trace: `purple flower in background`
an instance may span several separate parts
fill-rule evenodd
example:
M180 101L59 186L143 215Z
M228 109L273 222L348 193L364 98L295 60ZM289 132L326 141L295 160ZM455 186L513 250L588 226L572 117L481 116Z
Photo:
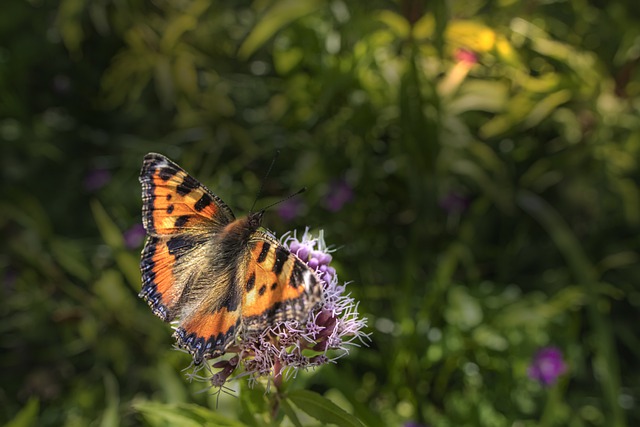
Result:
M300 199L292 198L282 202L278 207L277 212L282 219L286 221L290 221L299 216L302 212L304 208L303 202Z
M123 235L125 246L130 249L134 249L139 247L142 243L146 235L146 232L142 224L139 223L134 225L124 232Z
M95 168L90 170L86 175L84 179L84 186L87 191L93 192L98 190L106 185L111 179L111 174L108 170L99 168Z
M353 199L353 188L344 180L339 180L332 183L324 200L324 205L329 211L334 212L341 210L344 205Z
M567 365L565 364L561 350L556 347L546 347L541 349L535 354L527 372L529 377L534 380L538 381L545 386L549 386L554 384L559 376L565 373L567 369Z
M444 210L447 214L452 215L456 215L460 214L466 210L469 206L470 202L469 198L461 194L454 191L451 191L438 201L439 207Z

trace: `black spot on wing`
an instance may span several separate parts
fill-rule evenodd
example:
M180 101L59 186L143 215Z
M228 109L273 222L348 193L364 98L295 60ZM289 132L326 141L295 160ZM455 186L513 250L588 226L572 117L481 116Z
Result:
M290 253L287 249L280 245L276 250L276 258L272 270L276 275L280 274L283 268L284 264L288 258Z
M177 259L186 253L186 252L194 247L194 242L187 238L179 236L175 236L168 240L167 243L168 252L172 255Z
M172 214L172 213L174 210L174 206L172 203L171 206L170 204L166 210L167 214Z
M237 293L235 284L232 284L229 288L228 292L224 296L221 302L221 307L225 307L230 312L237 311L240 300L238 293ZM217 309L213 311L217 313Z
M270 289L272 291L274 291L277 287L278 283L276 282L275 282L271 284Z
M266 258L270 248L270 244L269 243L265 241L263 244L261 251L257 259L257 262L260 263L264 262L264 261Z
M209 194L205 193L204 193L200 199L198 200L194 206L195 210L199 212L201 211L209 205L211 204L212 200L211 196Z
M186 224L189 219L189 215L182 215L177 218L175 222L175 226L176 228L180 228L184 226Z
M262 285L258 292L260 296L264 295L264 294L266 291L266 285Z
M199 184L197 180L188 175L187 174L184 178L182 183L178 185L176 189L177 193L181 195L182 196L184 196L189 193L193 190L199 187Z
M167 194L166 196L166 200L168 201L171 200L172 196L171 194Z
M255 273L252 273L252 274L248 280L246 286L246 292L250 292L254 287L255 286L255 282L256 276L255 278Z
M301 261L297 259L296 260L293 267L291 277L290 275L289 285L294 288L296 288L301 285L304 281L304 272L306 268L305 264Z
M177 173L177 171L175 168L168 166L164 167L162 167L159 172L159 176L163 181L167 181Z

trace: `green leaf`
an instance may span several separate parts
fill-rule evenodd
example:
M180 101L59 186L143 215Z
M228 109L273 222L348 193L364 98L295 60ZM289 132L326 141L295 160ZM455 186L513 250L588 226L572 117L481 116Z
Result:
M114 250L117 264L120 270L124 275L131 286L135 291L139 290L140 279L139 260L139 254L133 256L130 251L126 250L124 246L124 241L121 230L113 221L100 203L96 200L92 200L91 206L96 223L101 234L106 243Z
M76 59L82 57L81 45L84 39L84 31L82 25L82 16L85 6L84 0L63 0L58 8L57 25L62 39L65 46Z
M258 421L261 418L270 411L269 399L272 395L268 394L263 386L258 383L253 387L249 387L247 383L243 382L241 385L240 400L240 404L242 409L238 417L245 425L258 427L263 424Z
M181 92L191 97L195 97L198 93L198 78L196 66L193 56L186 53L182 53L177 56L173 65L173 72L175 81Z
M171 67L170 58L163 56L158 56L155 66L154 73L154 80L156 92L160 100L163 107L168 110L173 106L176 98L175 95L174 79L171 73Z
M126 287L122 279L121 273L114 269L109 269L104 271L100 277L96 280L93 288L95 293L99 298L101 306L114 314L118 314L120 322L125 325L134 325L133 313L135 313L137 301L133 295Z
M174 50L180 39L184 34L195 29L198 23L196 18L194 16L186 15L182 15L169 22L164 31L162 37L160 44L161 52L168 53Z
M140 256L137 252L135 255L128 252L120 251L122 252L117 253L115 258L118 266L132 288L137 292L139 291L141 280L141 275L139 261L140 263Z
M35 426L39 410L39 403L38 398L32 397L22 409L18 413L14 418L5 425L5 427L24 427Z
M110 372L106 372L104 377L106 396L106 407L102 415L102 419L99 427L116 427L120 425L119 420L119 406L120 402L118 384L114 375Z
M293 408L289 403L287 399L282 399L280 403L282 410L286 415L286 416L291 422L295 427L302 427L302 425L296 414L294 409Z
M59 237L58 238L52 239L50 247L52 255L61 266L70 274L83 281L89 281L91 276L91 272L85 261L84 254L81 247L73 241Z
M508 86L502 82L473 80L467 80L460 88L455 98L449 103L448 108L449 114L458 115L468 111L482 111L496 113L504 110L508 99Z
M169 404L147 401L144 401L133 404L133 408L140 412L148 424L152 426L160 426L164 427L169 426L193 427L210 426L244 426L242 424L220 415L215 412L197 405L189 404Z
M377 21L378 20L386 25L398 38L403 39L407 39L411 30L411 26L405 17L390 10L384 10L379 13L377 17Z
M533 127L539 124L542 120L548 116L561 105L571 100L572 94L570 90L566 89L558 91L547 96L535 105L526 117L524 124L527 127Z
M351 426L362 427L364 424L356 417L348 413L338 406L320 394L306 390L299 390L288 393L287 398L301 410L316 419L324 423L329 423L341 426Z
M273 58L274 66L277 71L279 75L285 75L288 73L301 62L304 57L304 51L299 48L293 47L285 50L279 50L273 53Z
M322 3L315 0L285 0L277 2L263 15L258 20L256 25L244 41L239 50L238 54L242 59L246 59L270 39L277 32L284 27L297 19L310 13L317 9Z
M479 167L478 163L464 159L460 159L450 165L451 171L464 176L470 177L481 190L502 210L507 213L513 212L513 205L511 199L511 190L504 181L499 183L492 179L485 170Z
M156 369L158 373L158 381L163 393L164 399L169 403L185 403L188 399L184 378L177 374L169 362L165 358L158 361Z
M96 200L91 200L91 207L95 221L103 238L108 245L115 249L119 249L124 247L124 242L121 231L117 225L113 222L101 204Z
M448 298L448 303L445 309L444 315L450 325L456 325L460 330L465 331L469 330L481 324L484 317L482 308L478 300L467 292L465 288L461 286L456 286L449 291Z

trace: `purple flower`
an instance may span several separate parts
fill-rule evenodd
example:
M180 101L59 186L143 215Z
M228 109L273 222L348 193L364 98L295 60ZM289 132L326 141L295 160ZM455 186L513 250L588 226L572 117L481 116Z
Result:
M106 185L111 179L111 174L108 170L99 168L95 168L90 170L86 175L84 179L84 186L87 191L93 192L98 190Z
M353 199L353 188L344 180L339 180L332 183L327 194L324 199L324 205L329 211L334 212L341 210L344 205Z
M438 204L440 208L444 210L447 214L452 215L458 215L465 211L469 206L470 202L469 198L461 194L454 191L451 191L439 200Z
M363 331L368 319L359 317L357 301L345 292L346 284L340 284L335 269L329 265L332 260L332 256L324 241L322 230L316 238L307 229L299 240L295 234L286 234L281 240L283 245L316 271L322 285L322 302L309 312L305 320L300 322L288 320L271 326L260 332L243 332L242 338L226 351L234 354L229 360L214 359L211 363L192 364L193 370L187 375L193 379L208 381L212 387L222 388L228 380L247 376L250 386L265 377L279 387L283 380L294 377L299 370L334 362L349 353L350 347L365 344L371 338ZM210 375L199 375L204 368Z
M538 381L545 386L550 386L554 384L559 376L565 373L567 369L567 366L564 361L561 350L556 347L546 347L541 349L535 354L527 372L529 377L534 380Z
M300 199L292 198L282 202L278 207L277 212L282 219L286 221L290 221L294 219L299 216L302 212L304 208L303 202Z
M146 232L142 224L139 223L134 225L124 232L123 235L125 246L130 249L134 249L139 247L143 241L146 235Z

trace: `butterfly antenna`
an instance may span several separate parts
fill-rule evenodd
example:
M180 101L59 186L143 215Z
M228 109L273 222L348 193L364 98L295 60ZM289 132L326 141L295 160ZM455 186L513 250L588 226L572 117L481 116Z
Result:
M283 199L280 200L262 209L262 211L265 211L272 207L288 200L306 191L307 189L308 188L304 187L292 194Z
M269 176L273 166L276 160L280 153L280 150L276 150L276 152L267 171L262 180L261 185L254 201L250 210L250 214L253 210L257 202L257 201L261 195L267 178Z

